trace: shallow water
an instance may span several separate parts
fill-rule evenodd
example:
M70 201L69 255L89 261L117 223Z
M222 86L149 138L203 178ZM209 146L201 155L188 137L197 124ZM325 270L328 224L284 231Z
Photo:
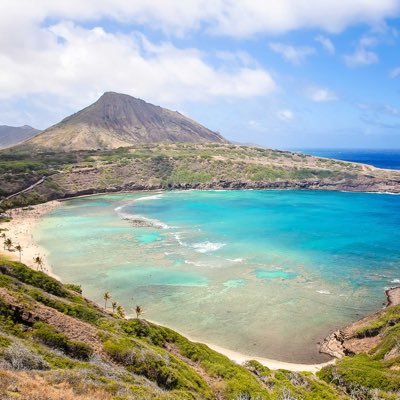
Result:
M193 338L247 354L293 362L314 362L326 359L317 352L317 343L330 331L380 307L385 300L384 288L395 284L400 277L400 197L393 195L331 192L293 191L190 191L155 194L125 194L96 196L71 200L42 219L34 234L39 244L46 248L55 273L65 281L83 284L84 294L100 302L106 289L130 311L135 304L144 305L145 317L176 329ZM141 218L149 227L133 226Z

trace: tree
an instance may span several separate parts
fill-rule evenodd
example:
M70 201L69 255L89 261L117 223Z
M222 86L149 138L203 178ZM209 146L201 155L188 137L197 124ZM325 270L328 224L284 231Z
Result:
M22 246L21 248L20 244L19 244L15 246L15 248L19 253L19 260L21 263Z
M109 299L110 301L111 297L111 295L108 291L104 293L103 298L105 302L105 306L104 307L106 311L107 308L107 303Z
M37 266L37 270L39 270L43 271L43 259L39 256L37 256L33 258L34 262Z
M136 305L135 309L135 313L136 313L138 320L140 317L144 312L143 307L139 305Z
M113 301L112 304L112 311L114 314L117 307L117 302Z
M117 316L121 318L125 318L125 312L124 308L120 305L119 304L116 308L116 312Z
M12 246L12 240L9 238L7 238L6 240L5 238L4 245L7 249L9 252Z

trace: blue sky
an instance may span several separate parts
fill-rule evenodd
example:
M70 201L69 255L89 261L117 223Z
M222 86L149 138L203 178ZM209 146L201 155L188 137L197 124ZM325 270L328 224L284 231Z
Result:
M29 124L42 129L93 102L105 91L110 90L129 94L159 105L177 110L220 132L230 140L279 148L319 147L400 148L400 0L353 0L347 4L331 0L318 1L304 0L259 1L253 0L188 0L184 3L176 0L89 0L85 1L21 0L0 0L0 124L18 125Z

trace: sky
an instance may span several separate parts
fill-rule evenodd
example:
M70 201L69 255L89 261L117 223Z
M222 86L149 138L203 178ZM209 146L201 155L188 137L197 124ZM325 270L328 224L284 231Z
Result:
M0 0L0 124L18 126L26 124L43 129L94 102L105 90L125 93L180 112L219 132L231 141L256 144L277 148L400 148L400 0L184 0Z

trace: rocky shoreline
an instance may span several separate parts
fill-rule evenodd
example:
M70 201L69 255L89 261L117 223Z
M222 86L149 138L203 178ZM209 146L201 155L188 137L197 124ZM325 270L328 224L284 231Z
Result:
M116 186L94 187L83 185L86 189L80 189L79 184L75 181L73 186L75 190L67 190L63 193L52 193L47 200L52 200L104 193L132 192L141 191L170 190L269 190L318 190L335 191L358 192L387 193L400 194L400 181L395 180L391 181L369 180L361 181L357 180L333 181L327 179L325 180L312 180L292 181L288 180L268 181L237 181L233 180L215 181L204 183L197 183L173 184L166 187L162 185L158 185L134 182Z
M320 352L334 357L338 359L348 355L352 355L369 350L375 346L380 341L382 333L378 330L371 330L366 334L361 335L357 333L361 328L369 325L371 321L377 318L383 312L380 310L343 328L337 330L330 334L320 345ZM395 287L387 290L385 292L387 299L387 303L385 308L400 305L400 287Z

